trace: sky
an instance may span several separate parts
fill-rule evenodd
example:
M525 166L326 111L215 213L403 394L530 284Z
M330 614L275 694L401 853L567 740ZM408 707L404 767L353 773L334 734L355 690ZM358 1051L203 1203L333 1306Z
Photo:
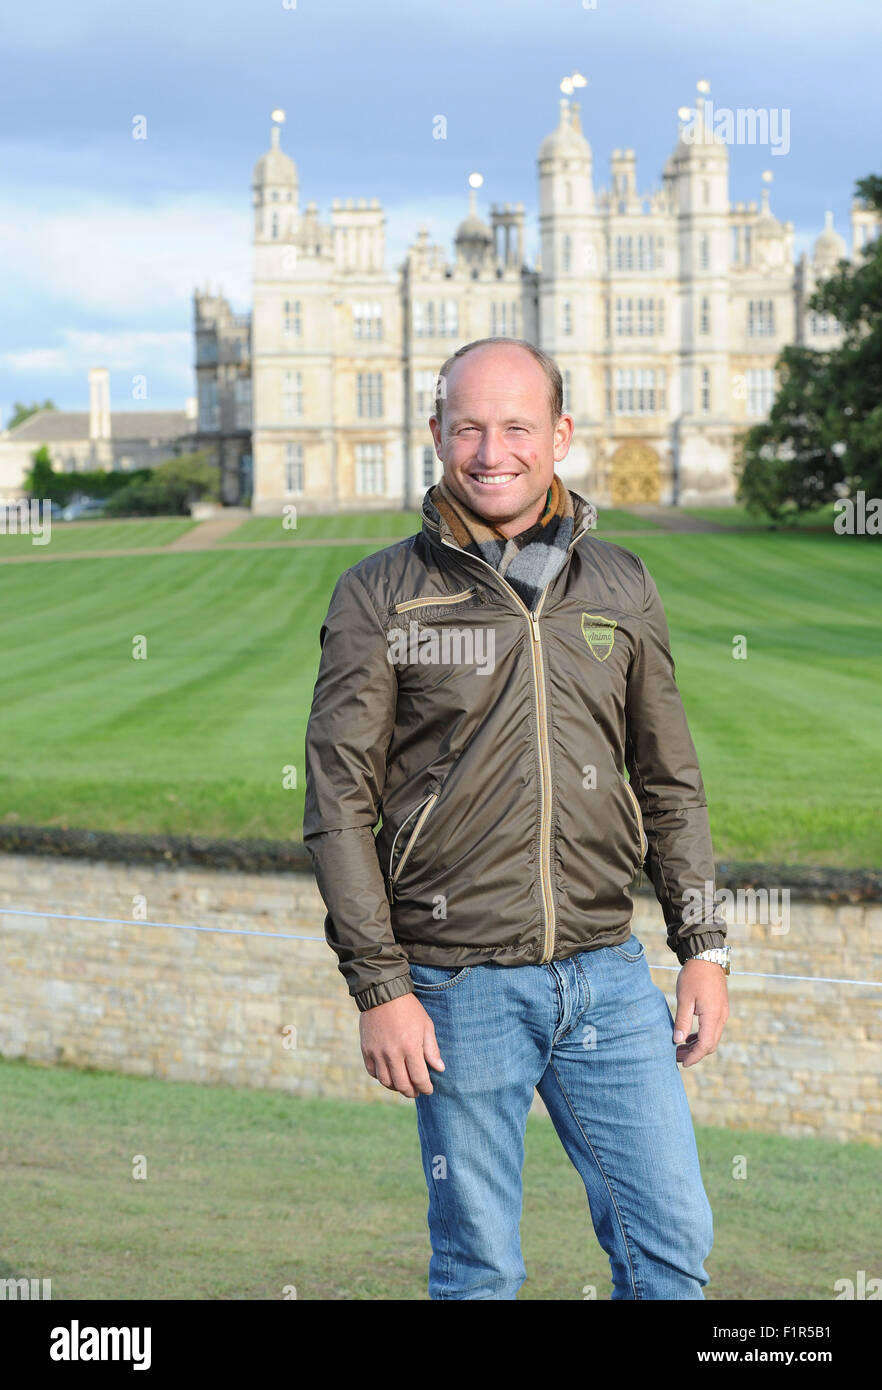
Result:
M396 269L421 223L452 257L452 235L467 210L469 173L483 174L478 210L487 218L491 202L525 203L528 260L538 252L536 152L557 121L561 79L577 70L589 79L579 95L582 127L593 149L595 188L608 186L611 149L635 148L639 191L655 189L678 136L677 108L694 104L697 80L708 81L714 106L789 112L789 151L778 156L761 144L730 147L730 199L760 199L763 170L772 170L771 210L795 224L796 252L810 248L831 208L837 229L849 240L848 215L856 179L880 170L882 13L878 0L737 0L680 0L676 6L646 0L308 0L154 0L148 5L120 5L118 0L51 0L34 7L8 7L0 26L4 76L0 94L0 424L8 422L13 402L51 399L61 409L87 409L89 366L109 367L113 409L178 408L194 393L192 295L195 288L222 288L237 313L250 309L251 169L269 144L271 110L285 109L282 144L299 168L301 208L314 199L324 221L334 197L380 198L387 220L387 268ZM132 400L134 376L147 377L147 399ZM132 138L137 117L146 118L146 140ZM432 138L439 114L446 119L446 140Z

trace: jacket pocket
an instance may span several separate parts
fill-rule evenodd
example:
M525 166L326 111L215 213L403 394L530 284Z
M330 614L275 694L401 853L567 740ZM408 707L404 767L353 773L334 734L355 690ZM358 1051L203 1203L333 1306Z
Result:
M414 598L396 603L393 608L393 612L397 614L423 608L444 608L450 605L468 602L477 594L477 588L473 586L462 591L452 594Z
M390 849L388 872L390 902L394 902L394 886L412 853L427 819L439 797L439 792L434 792L418 804L398 829ZM416 819L400 851L397 861L395 861L396 845L414 815Z
M624 785L629 796L636 816L640 853L640 865L644 861L648 847L648 843L644 828L642 815L639 802L629 782L623 779Z

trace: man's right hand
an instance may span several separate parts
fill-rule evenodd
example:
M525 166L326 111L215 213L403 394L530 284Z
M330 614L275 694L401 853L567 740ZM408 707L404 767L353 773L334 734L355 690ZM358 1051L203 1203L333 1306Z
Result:
M360 1034L362 1054L368 1073L386 1087L412 1099L417 1093L431 1094L433 1089L426 1064L437 1070L445 1070L438 1047L431 1018L414 994L409 993L360 1013Z

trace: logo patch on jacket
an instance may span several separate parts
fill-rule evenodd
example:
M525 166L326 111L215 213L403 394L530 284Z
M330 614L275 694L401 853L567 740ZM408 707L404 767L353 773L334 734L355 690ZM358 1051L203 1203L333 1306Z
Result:
M606 660L612 650L617 622L613 620L584 613L581 618L581 630L591 653L600 661Z

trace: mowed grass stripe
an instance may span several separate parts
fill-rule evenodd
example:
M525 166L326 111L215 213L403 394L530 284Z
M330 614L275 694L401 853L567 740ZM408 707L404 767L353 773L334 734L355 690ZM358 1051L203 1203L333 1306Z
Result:
M79 522L53 522L50 527L48 544L35 544L31 534L0 534L0 557L29 553L33 554L128 548L135 549L169 544L200 524L189 518L157 518L142 520L99 520Z
M319 650L318 634L343 551L203 553L80 562L63 570L68 583L59 585L55 566L14 572L19 593L14 606L40 612L39 641L20 619L4 629L7 669L13 673L3 692L5 727L20 731L19 752L7 765L6 805L23 821L214 834L270 834L281 839L300 835L302 785L292 792L282 787L283 767L296 765L302 783L303 743ZM132 659L132 640L137 633L147 637L147 661ZM40 728L39 745L25 731ZM348 563L367 553L362 546Z
M299 837L302 812L303 741L319 657L319 631L337 575L373 550L372 545L288 551L213 551L76 562L72 565L8 567L2 616L5 808L20 821L145 830ZM873 542L843 536L758 534L633 537L623 544L644 557L659 587L668 615L677 674L702 766L718 856L878 867L879 753L882 744L878 692L882 670L877 632L881 577ZM132 660L132 637L140 632L148 638L148 661ZM747 661L732 659L732 637L747 636ZM298 767L298 789L282 789L282 768Z
M356 538L404 538L420 531L422 522L419 510L325 516L303 515L297 517L296 527L287 526L283 517L259 517L246 520L217 543L233 545L244 543ZM620 509L607 508L599 511L597 531L602 532L617 530L659 530L658 523L649 518Z

